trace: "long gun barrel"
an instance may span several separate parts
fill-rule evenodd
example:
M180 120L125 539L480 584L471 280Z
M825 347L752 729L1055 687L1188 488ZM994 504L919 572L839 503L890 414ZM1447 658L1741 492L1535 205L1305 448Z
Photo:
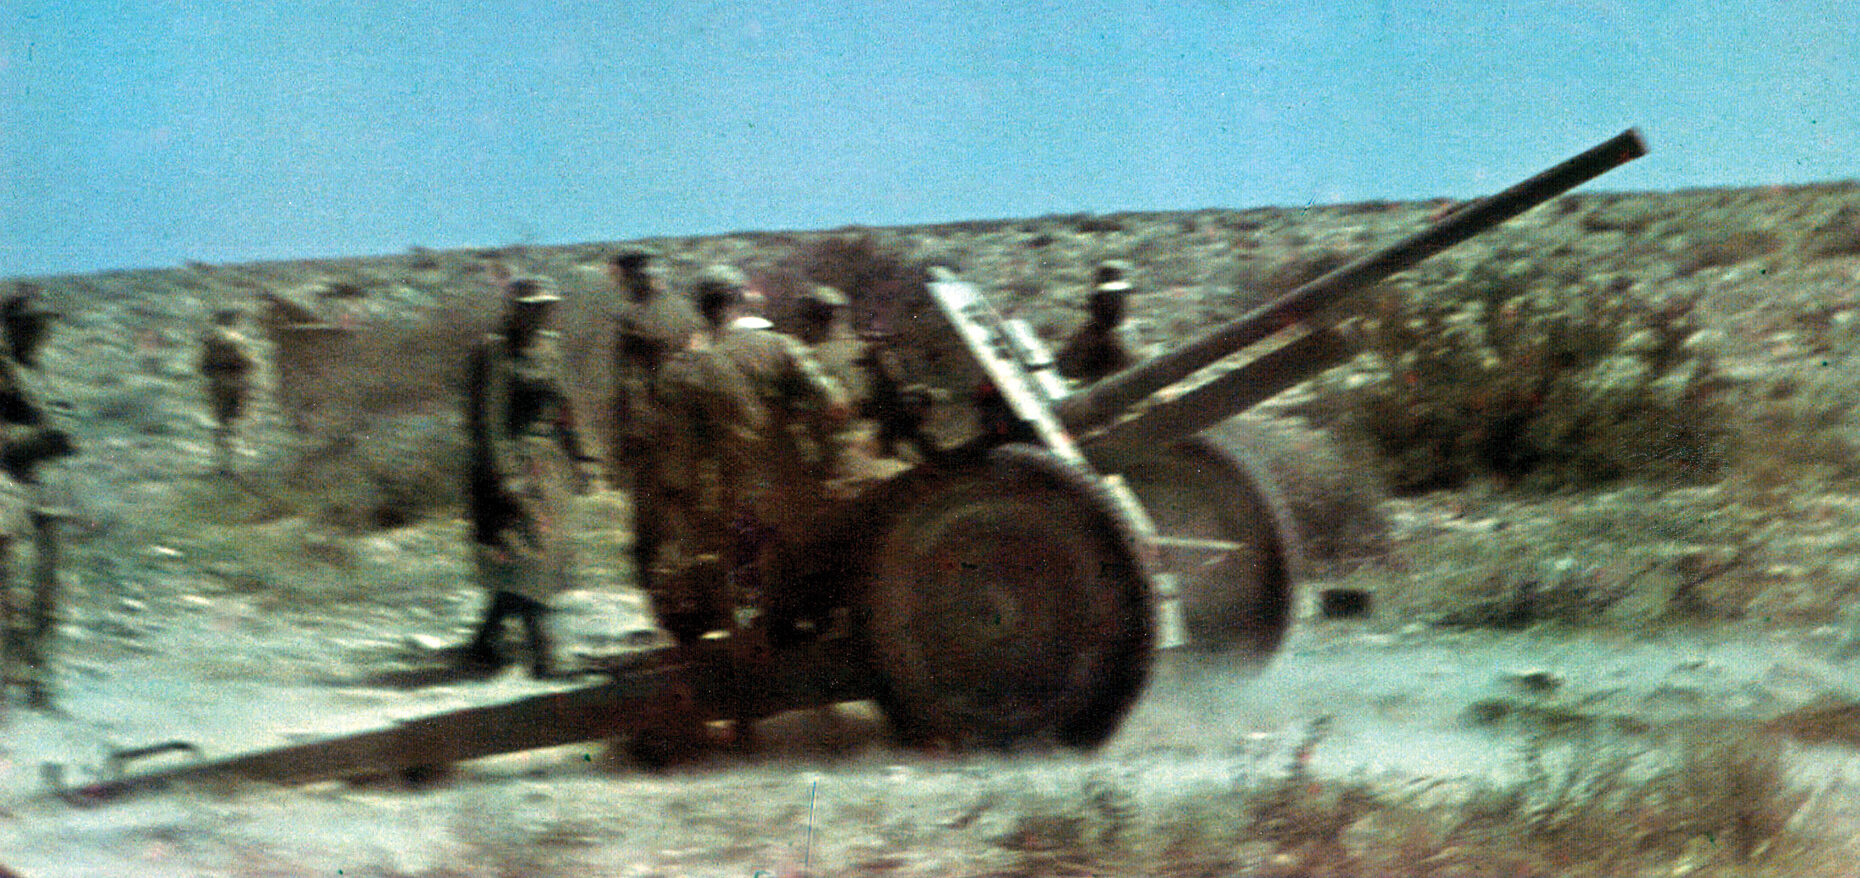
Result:
M1083 434L1113 422L1148 397L1211 364L1301 321L1315 321L1346 297L1646 153L1644 141L1636 130L1630 129L1503 191L1465 205L1421 232L1355 260L1297 288L1278 299L1207 332L1172 353L1139 364L1059 402L1055 412L1062 424L1074 434ZM1221 417L1234 415L1258 398L1241 397L1239 406L1228 406ZM1307 376L1335 362L1316 359L1316 367L1303 370ZM1316 345L1334 351L1334 346Z

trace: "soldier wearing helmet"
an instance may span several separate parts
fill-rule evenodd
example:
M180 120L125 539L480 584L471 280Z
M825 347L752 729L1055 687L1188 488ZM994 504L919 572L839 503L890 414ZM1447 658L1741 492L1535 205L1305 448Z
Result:
M896 473L903 465L897 461L888 461L878 456L879 430L873 387L880 368L872 344L856 335L849 323L850 300L838 290L828 285L816 285L801 297L796 310L797 335L824 370L840 384L857 419L839 426L821 440L818 467L820 480L827 496L846 500L876 480Z
M57 313L42 306L35 286L24 284L0 306L0 330L4 331L0 353L0 666L0 681L24 685L30 706L50 706L48 641L55 626L56 589L56 524L61 514L45 499L38 469L43 462L71 454L76 448L68 432L51 424L48 410L32 386L42 345ZM15 599L14 546L29 539L33 542L35 560L30 603ZM27 609L22 620L15 608Z
M808 474L798 439L809 420L842 423L850 412L844 392L795 338L740 322L747 278L733 268L711 268L698 281L694 295L704 327L687 350L668 361L659 379L659 395L666 407L662 472L671 507L666 543L655 574L654 608L681 642L728 623L722 614L759 568L766 546L793 534L797 518L809 514L797 489L806 484Z
M518 616L527 632L532 676L547 677L554 673L549 634L544 624L545 601L570 586L567 516L570 495L586 490L588 480L578 467L587 462L562 380L559 339L548 327L559 299L546 279L519 276L506 283L507 307L501 332L486 335L471 351L465 423L469 445L468 494L474 556L481 584L490 595L485 615L466 651L473 663L495 667L504 663L498 646L506 618Z
M645 248L632 248L613 254L605 262L607 272L625 299L615 316L613 413L614 427L610 474L616 484L627 485L633 506L635 571L640 585L650 591L655 549L664 541L657 529L665 518L660 511L665 491L657 479L662 468L656 461L662 407L656 396L655 381L666 360L687 347L702 325L689 297L661 289L654 271L655 253Z
M1132 287L1128 279L1131 272L1131 264L1122 260L1106 260L1096 267L1088 300L1088 319L1055 355L1057 370L1066 377L1087 384L1094 383L1131 365L1134 359L1118 334L1125 315L1126 299Z
M214 312L212 324L202 336L198 371L205 377L215 428L213 433L215 462L219 473L230 474L232 470L234 433L242 412L256 363L249 340L238 328L243 313L237 308L220 308Z

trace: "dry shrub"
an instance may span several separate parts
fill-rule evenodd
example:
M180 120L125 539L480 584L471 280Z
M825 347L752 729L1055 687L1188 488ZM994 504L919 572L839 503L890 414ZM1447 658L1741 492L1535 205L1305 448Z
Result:
M1860 255L1860 207L1847 205L1838 209L1824 222L1808 234L1803 243L1803 251L1813 258L1827 258Z
M1485 474L1545 487L1595 484L1630 476L1690 480L1712 477L1721 467L1731 446L1721 379L1700 335L1692 301L1680 297L1648 302L1608 279L1588 279L1566 266L1499 260L1444 278L1426 275L1384 285L1370 315L1353 325L1364 354L1348 370L1334 370L1320 379L1319 401L1306 411L1315 421L1365 437L1387 456L1390 483L1400 493L1452 487Z
M1630 196L1598 195L1577 195L1568 197L1573 205L1585 206L1593 204L1592 208L1580 216L1579 224L1584 232L1622 232L1633 235L1643 232L1663 216L1660 207L1641 199Z
M1745 391L1744 417L1737 422L1747 438L1738 444L1735 472L1737 484L1749 498L1785 499L1809 485L1845 484L1860 479L1860 385L1851 378L1860 368L1860 311L1846 301L1808 311L1800 322L1800 342L1807 355L1773 367Z
M1554 498L1517 500L1490 507L1464 508L1463 525L1454 531L1416 538L1392 549L1385 568L1360 571L1343 581L1376 589L1379 613L1388 618L1454 627L1514 629L1546 624L1584 628L1610 625L1638 630L1650 624L1740 616L1749 605L1752 548L1766 517L1744 504L1725 502L1721 492L1701 490L1661 491L1634 486L1570 504Z
M1811 792L1790 779L1784 757L1776 748L1733 729L1680 735L1663 743L1601 731L1558 741L1537 734L1520 743L1518 770L1508 776L1468 781L1408 779L1362 774L1329 778L1310 771L1311 757L1324 743L1328 728L1322 718L1266 748L1243 748L1226 775L1164 788L1139 767L1092 774L1034 791L1002 791L985 798L976 809L1008 812L987 822L992 845L1015 855L1010 874L1183 875L1577 875L1687 874L1705 876L1793 873L1794 868L1833 868L1838 855L1818 853L1823 839L1805 812ZM1171 770L1155 765L1148 774L1167 777Z
M869 234L853 233L827 236L798 245L775 263L768 276L769 285L790 304L802 290L802 285L825 284L841 291L850 301L853 326L862 331L888 332L928 303L921 289L928 278L923 268ZM791 326L794 318L789 308L777 308L776 323Z
M1707 268L1731 266L1774 253L1782 247L1782 240L1776 233L1764 230L1743 229L1708 235L1689 244L1684 251L1675 258L1675 270L1683 277Z
M227 482L209 482L181 499L176 512L180 521L220 525L255 525L303 517L323 527L351 534L407 526L432 517L451 517L461 508L466 456L461 428L456 416L412 416L374 419L365 429L326 433L300 439L275 453L274 459Z
M1303 251L1263 268L1256 266L1243 268L1235 296L1239 301L1249 303L1271 301L1348 263L1351 257L1343 251L1334 249L1319 249L1312 251Z

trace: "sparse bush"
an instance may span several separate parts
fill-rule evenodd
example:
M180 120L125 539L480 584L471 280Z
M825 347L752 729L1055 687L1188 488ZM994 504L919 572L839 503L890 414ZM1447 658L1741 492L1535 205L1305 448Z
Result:
M1709 234L1690 243L1675 260L1675 269L1681 275L1690 275L1706 268L1730 266L1771 254L1781 247L1781 238L1773 232L1751 229L1743 229Z
M1136 777L1083 776L1031 793L1008 793L980 801L975 810L1007 812L981 821L992 845L1014 855L1013 874L1204 875L1210 874L1455 876L1488 874L1602 876L1648 873L1701 875L1794 874L1793 868L1833 866L1839 857L1819 853L1815 825L1800 818L1810 791L1791 781L1778 749L1739 731L1681 735L1664 742L1589 728L1572 735L1531 734L1519 745L1519 770L1507 777L1471 781L1427 780L1405 784L1367 774L1327 778L1307 770L1312 752L1324 742L1324 724L1308 723L1289 747L1239 753L1230 780L1212 778L1162 794Z
M1247 303L1265 302L1279 297L1347 263L1351 257L1342 251L1333 249L1321 249L1313 251L1305 251L1263 269L1255 266L1243 267L1236 292L1237 297Z
M454 417L380 418L364 430L313 436L277 453L282 457L231 482L207 481L183 497L176 511L186 520L221 525L251 525L302 517L326 527L353 534L406 526L429 517L454 514L461 506L465 459L462 429Z
M785 275L796 288L801 283L827 284L841 291L851 301L851 318L856 329L886 331L928 304L921 291L926 278L923 268L869 234L828 236L796 248L777 262L777 273ZM777 309L777 323L784 326L792 322L792 315Z
M1707 490L1661 491L1632 486L1573 505L1557 497L1511 500L1492 506L1460 507L1468 520L1452 531L1415 537L1392 550L1387 567L1355 573L1342 584L1361 583L1378 592L1378 612L1386 618L1452 627L1516 629L1545 624L1579 627L1616 626L1638 630L1660 623L1741 616L1750 603L1751 547L1764 520L1761 513L1740 504L1723 502L1721 493Z
M1118 219L1111 217L1088 216L1079 220L1075 226L1076 230L1082 233L1096 233L1119 232L1124 231L1125 227L1123 222Z
M1388 456L1390 482L1399 493L1453 487L1483 473L1545 486L1595 484L1625 477L1700 479L1718 472L1730 447L1721 379L1702 344L1690 299L1645 302L1606 278L1582 279L1555 266L1487 262L1445 282L1385 284L1371 315L1354 325L1365 353L1351 370L1336 370L1321 379L1322 401L1310 411L1314 419L1366 437Z
M1740 445L1737 470L1740 485L1753 496L1794 494L1804 485L1860 480L1860 387L1852 377L1860 372L1860 313L1847 301L1809 310L1800 316L1795 342L1803 354L1773 367L1763 379L1747 388L1745 414L1738 427L1750 437Z
M1804 240L1803 249L1810 257L1825 258L1860 255L1860 207L1846 205L1836 210L1830 218L1808 234Z

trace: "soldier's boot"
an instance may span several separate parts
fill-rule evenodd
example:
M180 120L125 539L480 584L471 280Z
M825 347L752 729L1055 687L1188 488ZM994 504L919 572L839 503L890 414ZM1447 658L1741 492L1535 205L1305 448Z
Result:
M34 528L35 560L33 573L34 591L27 640L29 662L28 705L35 708L50 707L51 696L48 681L51 675L51 646L55 634L58 599L58 552L57 529L63 515L54 510L35 510L32 516Z
M543 619L545 609L541 603L527 598L521 598L524 602L520 614L526 632L531 655L530 671L532 678L540 680L551 679L559 676L553 657L553 645Z
M501 637L504 619L511 611L510 599L514 596L504 592L495 592L491 596L483 619L475 635L463 650L463 658L466 663L481 668L499 668L503 666L504 660L498 648L498 642Z

